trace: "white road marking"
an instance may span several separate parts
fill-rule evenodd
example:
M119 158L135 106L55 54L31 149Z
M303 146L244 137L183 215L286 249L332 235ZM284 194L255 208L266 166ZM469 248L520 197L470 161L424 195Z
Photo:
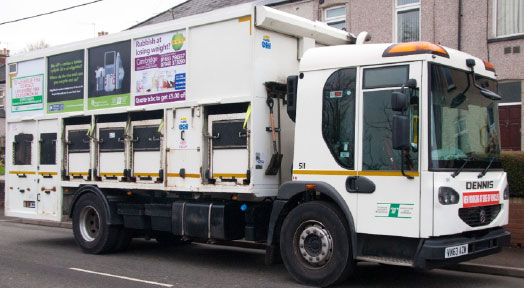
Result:
M173 287L173 285L144 280L133 278L105 273L76 268L68 268L71 270L88 273L95 274L103 276L112 277L126 280L144 283L161 286L164 287Z

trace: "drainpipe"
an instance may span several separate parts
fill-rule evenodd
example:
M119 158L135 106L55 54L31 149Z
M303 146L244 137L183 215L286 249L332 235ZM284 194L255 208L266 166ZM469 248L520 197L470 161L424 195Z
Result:
M462 18L461 20L462 14L462 0L459 0L458 5L458 31L457 35L458 39L458 49L456 50L461 50L461 38L462 22Z

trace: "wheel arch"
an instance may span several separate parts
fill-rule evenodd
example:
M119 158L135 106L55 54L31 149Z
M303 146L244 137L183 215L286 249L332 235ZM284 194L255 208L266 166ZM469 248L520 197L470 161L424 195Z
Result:
M106 213L110 217L106 217L106 224L111 225L123 225L123 220L122 216L118 215L117 211L117 207L116 203L111 203L107 198L105 193L96 186L92 185L86 185L80 187L75 193L71 201L69 212L69 217L73 218L74 209L79 199L84 195L88 193L91 193L97 196L103 203L104 209Z
M295 208L306 193L307 192L306 185L316 185L316 191L325 197L339 208L346 218L347 223L350 229L350 235L353 257L356 257L357 253L357 235L353 216L347 204L343 198L334 187L327 183L320 181L289 181L284 183L280 186L277 198L274 202L273 208L271 214L269 226L267 244L270 245L274 244L278 239L279 232L284 219L291 210Z

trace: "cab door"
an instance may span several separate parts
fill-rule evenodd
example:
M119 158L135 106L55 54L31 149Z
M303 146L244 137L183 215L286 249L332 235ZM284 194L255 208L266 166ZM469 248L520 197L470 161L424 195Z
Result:
M359 180L374 184L374 189L358 192L358 212L357 229L358 233L410 237L419 237L420 183L418 138L419 132L419 101L422 67L422 62L413 62L390 65L360 67L361 89L359 95L361 121L359 130L360 148L360 157L358 173ZM403 92L411 96L409 109L402 114L410 116L411 148L409 153L404 153L404 160L401 159L402 151L393 149L392 142L392 114L399 113L391 110L391 96L393 91L400 91L402 86L410 79L415 79L418 87L413 89L403 88ZM407 176L402 175L402 165Z

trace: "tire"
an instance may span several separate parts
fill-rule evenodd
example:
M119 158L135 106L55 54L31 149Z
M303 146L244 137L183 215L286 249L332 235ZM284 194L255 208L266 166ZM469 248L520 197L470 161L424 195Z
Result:
M102 254L110 252L115 248L119 238L121 226L115 226L106 224L107 217L102 200L96 195L92 193L87 193L80 198L74 207L73 216L73 231L76 242L81 248L84 253L91 254Z
M351 245L350 230L344 216L335 205L327 202L314 201L302 204L291 211L284 220L280 236L280 247L282 259L286 268L293 278L299 282L308 285L326 287L343 281L352 274L355 264L352 253Z

